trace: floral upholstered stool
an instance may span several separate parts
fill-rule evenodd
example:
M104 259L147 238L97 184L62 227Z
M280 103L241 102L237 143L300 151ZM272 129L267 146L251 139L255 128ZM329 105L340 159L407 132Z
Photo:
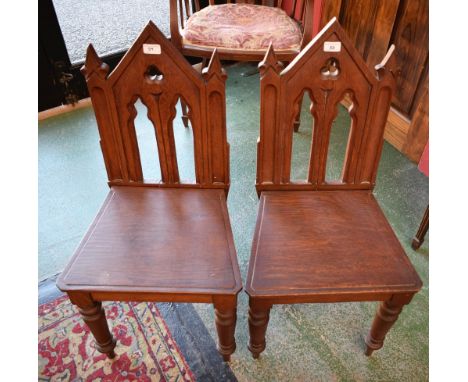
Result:
M260 50L265 51L272 42L275 51L293 51L297 53L300 49L302 38L302 32L298 22L288 16L284 10L280 8L248 4L224 4L208 6L190 16L182 32L183 44L186 45L245 50Z

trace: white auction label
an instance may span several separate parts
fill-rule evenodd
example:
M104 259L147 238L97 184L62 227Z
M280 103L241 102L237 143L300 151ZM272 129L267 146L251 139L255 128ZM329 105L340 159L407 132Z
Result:
M328 42L324 42L324 52L340 52L341 50L341 42L337 41L326 41Z
M161 46L158 44L143 44L143 52L146 54L150 54L157 55L161 54Z

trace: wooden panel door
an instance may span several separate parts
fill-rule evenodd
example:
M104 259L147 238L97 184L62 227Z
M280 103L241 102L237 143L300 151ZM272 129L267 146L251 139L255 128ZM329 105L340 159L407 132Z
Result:
M392 29L398 9L399 0L389 0L383 1L365 0L357 1L343 0L341 5L340 14L340 20L349 37L354 42L355 46L364 58L370 67L375 66L385 54L389 45Z
M429 7L428 0L401 0L399 12L393 31L392 41L398 48L397 63L402 71L397 81L397 90L393 99L393 104L401 111L407 115L412 116L417 106L418 101L423 92L424 83L427 72L429 49L428 45L429 33Z
M424 92L424 84L427 79L428 49L428 37L429 9L428 0L387 0L383 1L367 0L329 0L324 2L324 6L322 14L322 25L326 24L332 17L337 17L358 50L371 68L378 62L392 42L397 48L397 64L401 71L397 84L397 90L391 103L410 120L415 111L419 101Z
M355 46L364 58L369 67L373 68L392 43L396 46L396 57L397 67L400 71L395 92L392 99L392 106L385 133L385 139L414 162L418 161L427 140L428 133L427 108L422 103L426 102L428 85L428 60L429 56L428 37L429 9L428 0L324 0L322 14L321 25L325 26L332 17L337 17Z

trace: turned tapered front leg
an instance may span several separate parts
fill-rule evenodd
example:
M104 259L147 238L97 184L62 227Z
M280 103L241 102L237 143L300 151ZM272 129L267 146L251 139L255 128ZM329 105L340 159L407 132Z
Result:
M409 303L411 301L412 295L408 296L407 295L403 296L394 295L388 300L381 303L378 309L371 328L370 331L365 340L366 345L367 345L365 354L369 356L376 350L382 348L384 341L386 335L397 319L404 305Z
M266 345L265 337L268 324L269 320L269 316L271 305L256 301L252 298L250 298L249 303L249 328L250 338L248 348L252 354L254 358L258 358L261 352L265 349Z
M116 345L116 342L109 330L109 328L105 316L104 310L101 302L93 301L89 295L82 295L70 296L71 301L76 305L83 319L89 328L96 341L96 347L99 352L104 353L110 358L114 358L115 356L114 349Z
M230 361L230 357L236 348L235 335L234 337L237 317L237 298L230 296L223 298L218 298L214 301L215 315L215 322L218 335L218 350L225 361Z

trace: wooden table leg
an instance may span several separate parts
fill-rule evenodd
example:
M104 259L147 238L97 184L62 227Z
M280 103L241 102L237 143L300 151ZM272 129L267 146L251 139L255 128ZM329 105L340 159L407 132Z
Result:
M259 358L261 352L263 352L266 346L266 339L265 341L266 332L269 320L269 315L271 307L271 304L265 304L250 297L249 302L249 328L250 338L248 348L252 354L255 359Z
M409 303L414 295L393 295L389 300L381 302L375 317L370 331L365 340L367 346L365 354L369 357L373 351L377 350L383 347L384 340L386 335L397 319L402 310L403 306Z
M105 313L101 302L94 301L88 293L69 293L70 300L76 305L83 319L89 328L96 341L96 347L99 352L104 353L111 359L115 357L114 349L116 345L116 342L109 330L108 324L105 317Z
M226 296L224 297L216 297L214 300L215 316L215 320L218 336L218 350L226 362L230 361L230 357L236 348L235 335L234 337L237 317L237 296Z
M424 215L420 224L418 231L413 239L412 244L412 248L416 250L417 249L421 246L424 241L424 239L429 227L429 206L428 206L425 211Z

